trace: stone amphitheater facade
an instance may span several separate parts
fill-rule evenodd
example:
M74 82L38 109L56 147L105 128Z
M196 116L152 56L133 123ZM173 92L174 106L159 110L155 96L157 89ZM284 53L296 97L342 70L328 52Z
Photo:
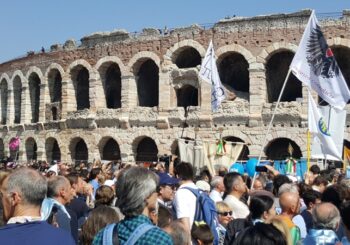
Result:
M189 139L215 140L221 136L229 140L241 141L248 144L241 158L259 155L265 133L276 101L288 69L311 12L304 10L296 13L253 17L224 19L207 29L198 25L170 30L146 29L136 34L120 30L104 33L96 33L82 38L78 46L74 40L69 40L63 45L52 45L50 51L35 53L0 64L1 116L0 137L0 158L8 156L16 157L16 152L9 151L9 141L18 135L21 141L17 156L19 161L36 160L59 160L63 161L105 159L113 160L120 159L125 162L144 161L154 161L160 155L177 153L177 138L182 137ZM289 80L274 122L267 144L263 146L265 156L271 158L284 155L290 143L293 147L295 157L306 156L307 102L307 90L293 75ZM346 80L350 85L350 11L343 11L341 18L322 19L321 26L328 43L332 48ZM216 113L212 113L210 107L210 86L197 77L209 40L213 40L220 77L230 96ZM347 121L345 139L349 138L349 122Z

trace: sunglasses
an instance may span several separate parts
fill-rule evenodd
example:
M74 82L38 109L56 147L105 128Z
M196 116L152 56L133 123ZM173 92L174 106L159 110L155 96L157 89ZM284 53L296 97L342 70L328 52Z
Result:
M229 216L230 215L231 217L233 212L231 211L227 212L216 212L219 214L223 216Z

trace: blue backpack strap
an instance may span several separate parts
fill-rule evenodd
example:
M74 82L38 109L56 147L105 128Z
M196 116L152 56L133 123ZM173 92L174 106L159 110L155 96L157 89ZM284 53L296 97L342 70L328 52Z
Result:
M200 191L201 190L188 187L183 187L183 189L186 189L190 191L195 195L196 199L196 207L195 212L194 221L202 221L203 217L202 216L202 210L203 208L201 203L199 199L200 195Z
M103 239L102 244L105 245L112 245L113 243L113 231L116 224L114 223L107 225L104 230L103 233Z
M128 239L124 245L133 245L138 241L140 237L146 233L148 231L154 228L156 228L155 226L147 223L144 223L136 228L132 234L130 235Z

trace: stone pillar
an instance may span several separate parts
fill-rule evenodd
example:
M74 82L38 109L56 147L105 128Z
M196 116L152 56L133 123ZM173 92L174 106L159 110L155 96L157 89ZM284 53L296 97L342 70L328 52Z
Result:
M104 95L103 97L98 97L99 94L100 96L98 89L99 89L99 85L97 84L101 81L99 79L98 81L96 74L92 73L90 74L89 83L89 97L90 107L90 111L95 112L96 112L97 109L99 104L99 100L105 101Z
M77 110L76 97L73 81L70 80L69 76L65 75L67 76L62 77L62 99L61 104L62 102L62 107L61 118L65 119L67 116L68 112L76 111Z
M23 85L22 89L22 93L21 98L22 96L21 107L21 123L25 124L30 123L31 123L32 115L31 113L30 100L29 88L26 86L25 88Z
M45 161L43 160L47 161L45 151L45 149L40 149L40 150L38 149L36 153L37 153L37 160L40 161Z
M39 108L39 122L45 122L46 103L46 91L47 87L48 87L46 82L40 84L40 91Z
M7 114L7 119L6 123L7 125L11 125L14 124L14 94L12 89L9 89L8 92L8 97Z
M90 78L90 85L91 83L90 92L90 98L92 98L96 107L97 111L99 109L103 109L107 108L106 97L104 89L103 84L102 78L98 75L95 75L96 78L92 80Z
M121 96L122 100L122 108L125 109L130 109L134 108L138 106L138 96L136 82L137 77L136 77L132 75L126 75L121 77L122 88L122 92Z
M169 72L165 70L165 71L160 72L159 77L159 107L162 112L162 109L169 109L170 107L170 79Z
M211 114L211 85L201 79L199 79L199 89L198 93L200 97L200 104L201 110L203 113L201 114Z
M250 64L249 73L250 85L249 92L250 90L249 99L249 126L253 127L261 124L262 110L263 106L266 101L266 81L265 69L263 63L254 63Z

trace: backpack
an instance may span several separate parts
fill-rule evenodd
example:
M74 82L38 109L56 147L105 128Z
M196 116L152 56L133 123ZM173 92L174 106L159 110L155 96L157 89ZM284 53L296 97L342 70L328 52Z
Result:
M191 191L196 197L196 209L194 219L194 221L204 221L210 228L214 237L214 242L212 244L217 245L219 241L219 236L218 232L219 222L217 216L217 210L215 204L215 203L209 196L209 195L202 191L198 189L194 189L189 187L184 187L182 188L187 189Z

